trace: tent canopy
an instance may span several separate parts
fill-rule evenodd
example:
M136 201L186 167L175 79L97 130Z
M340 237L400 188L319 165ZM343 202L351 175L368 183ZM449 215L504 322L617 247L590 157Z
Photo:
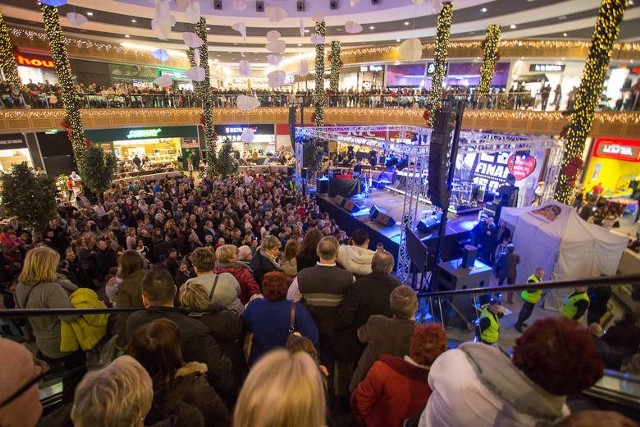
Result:
M513 243L521 259L518 269L517 283L525 283L528 276L534 273L537 266L545 269L545 280L567 280L615 274L623 253L628 243L628 238L611 233L599 226L588 223L581 219L571 207L549 199L542 206L519 208L503 208L501 218L513 227Z

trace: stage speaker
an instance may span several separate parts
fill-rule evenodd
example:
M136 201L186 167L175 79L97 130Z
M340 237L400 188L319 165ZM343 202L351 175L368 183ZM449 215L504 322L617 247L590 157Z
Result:
M296 10L299 12L304 12L305 10L305 1L303 0L298 0L296 3Z
M339 0L330 0L329 5L331 10L337 10L339 7Z
M408 166L408 158L405 158L396 165L396 170L400 171L404 169Z
M375 218L376 221L385 226L391 226L395 225L395 220L391 217L385 213L378 211L378 212Z
M214 0L213 5L215 10L222 10L223 8L222 0Z
M374 220L380 211L378 207L374 204L375 205L372 205L369 211L369 215L370 219Z
M347 200L343 196L339 195L336 195L335 200L336 203L340 206L344 206Z
M474 268L476 257L477 259L478 248L472 245L468 244L464 246L463 252L462 263L462 267L469 268Z
M308 169L306 168L302 168L301 171L301 178L303 179L307 179L308 177Z
M381 0L371 0L371 4L373 5L377 5L381 4Z
M438 229L441 223L440 219L436 216L431 216L433 217L426 218L417 223L417 228L421 233L429 233Z
M345 199L344 207L348 212L353 213L354 211L358 211L362 209L362 207L353 201L349 199Z
M428 186L428 195L432 203L436 206L443 208L449 204L450 195L450 189L448 180L449 170L449 156L451 145L451 139L455 124L455 112L451 112L439 110L435 114L435 118L432 135L430 141L429 165Z
M256 0L256 12L264 12L264 8L265 8L263 0Z

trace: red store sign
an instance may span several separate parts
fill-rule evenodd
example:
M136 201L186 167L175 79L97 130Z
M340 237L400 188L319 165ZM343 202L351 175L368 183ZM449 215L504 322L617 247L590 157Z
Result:
M21 54L16 54L16 60L17 64L21 66L25 66L41 68L50 68L52 69L56 67L52 59L44 57L30 55L28 56Z
M640 140L629 140L617 138L597 138L594 145L593 154L594 157L608 158L626 161L629 162L640 162Z

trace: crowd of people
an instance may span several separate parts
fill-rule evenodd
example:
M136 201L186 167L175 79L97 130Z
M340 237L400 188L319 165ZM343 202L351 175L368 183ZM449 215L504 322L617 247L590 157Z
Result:
M4 255L5 306L31 309L104 307L129 308L111 315L66 315L34 317L16 325L24 339L34 341L38 350L35 362L25 347L1 338L0 383L16 385L0 388L0 425L35 425L42 414L36 386L47 368L63 372L63 405L43 420L44 425L113 425L299 426L345 425L345 420L359 426L440 425L493 425L554 425L562 421L571 425L565 398L596 383L604 369L592 337L572 320L557 318L536 322L519 337L512 360L485 343L470 343L448 351L446 332L440 324L415 325L414 318L418 308L416 292L393 277L395 258L381 246L372 251L367 231L358 228L349 236L309 197L297 192L285 175L247 171L227 179L197 181L183 175L152 181L138 180L115 184L100 202L75 204L61 198L58 218L50 221L39 243L13 219L0 236ZM626 424L627 420L616 414L599 414ZM492 257L495 250L484 249L483 256ZM482 400L481 417L475 412ZM29 417L15 418L27 410Z

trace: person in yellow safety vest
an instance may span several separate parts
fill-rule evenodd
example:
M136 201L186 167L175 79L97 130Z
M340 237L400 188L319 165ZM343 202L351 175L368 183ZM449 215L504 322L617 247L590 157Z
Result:
M506 310L501 304L499 300L493 299L482 308L481 315L479 322L479 337L482 342L486 344L491 345L497 342L499 337L499 319L504 316Z
M587 289L584 287L576 287L575 292L568 296L562 307L562 314L569 319L577 321L581 320L590 305L590 299L587 293Z
M523 301L523 305L518 317L518 321L513 325L518 332L522 332L522 326L528 326L525 322L531 315L535 304L541 300L542 296L542 289L530 289L521 291L521 297ZM544 270L542 267L538 267L533 275L529 276L526 282L532 284L541 282L544 275Z

